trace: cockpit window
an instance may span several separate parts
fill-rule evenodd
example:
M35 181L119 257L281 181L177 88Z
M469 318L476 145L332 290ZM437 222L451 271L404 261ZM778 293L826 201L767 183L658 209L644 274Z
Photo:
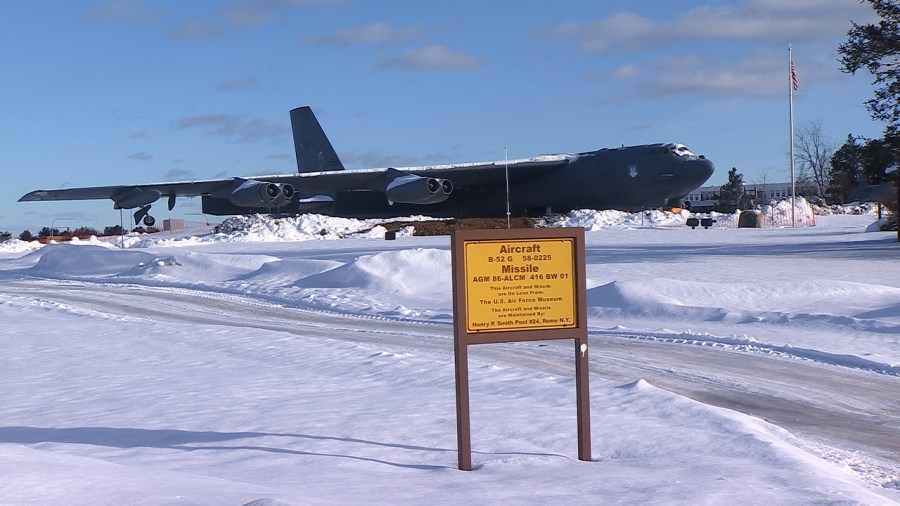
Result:
M666 146L673 155L684 157L696 157L697 155L693 154L686 146L679 144L668 144Z
M697 156L691 152L686 146L682 145L678 145L677 149L676 150L677 154L681 155L682 156Z

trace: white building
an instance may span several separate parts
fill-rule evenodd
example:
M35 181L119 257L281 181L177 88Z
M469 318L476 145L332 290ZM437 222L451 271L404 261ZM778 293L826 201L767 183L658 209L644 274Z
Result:
M766 203L773 200L781 200L790 196L791 192L791 183L743 184L743 195L754 203ZM686 201L690 203L690 208L695 211L701 212L713 210L718 203L721 185L717 186L706 186L698 188L690 193L687 197Z

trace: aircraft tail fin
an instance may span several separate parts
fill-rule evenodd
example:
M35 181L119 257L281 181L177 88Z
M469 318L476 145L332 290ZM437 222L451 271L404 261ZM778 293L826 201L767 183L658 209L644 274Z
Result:
M310 107L304 106L290 111L296 157L299 173L327 171L344 170L344 167L333 148Z

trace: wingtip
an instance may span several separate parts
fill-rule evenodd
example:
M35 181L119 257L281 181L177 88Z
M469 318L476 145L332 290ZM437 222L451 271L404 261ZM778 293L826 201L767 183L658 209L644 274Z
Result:
M17 202L34 201L40 200L40 196L47 192L43 190L37 190L28 193L19 198Z

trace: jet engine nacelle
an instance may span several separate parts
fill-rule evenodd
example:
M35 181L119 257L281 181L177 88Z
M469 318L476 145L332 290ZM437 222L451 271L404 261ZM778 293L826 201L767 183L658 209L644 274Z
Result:
M430 178L410 174L397 177L390 182L385 191L387 200L391 203L430 204L441 202L447 200L453 190L452 182L446 179Z
M161 197L161 191L154 189L143 190L137 187L133 187L127 189L120 193L113 196L112 198L115 202L114 209L130 209L147 205L153 203Z
M234 205L245 207L267 207L284 205L289 202L295 194L293 186L289 184L280 184L250 180L245 180L238 185L232 192L229 199Z
M281 206L290 203L296 193L292 185L288 184L281 184L276 186L278 186L280 191L278 196L272 204L276 206Z

